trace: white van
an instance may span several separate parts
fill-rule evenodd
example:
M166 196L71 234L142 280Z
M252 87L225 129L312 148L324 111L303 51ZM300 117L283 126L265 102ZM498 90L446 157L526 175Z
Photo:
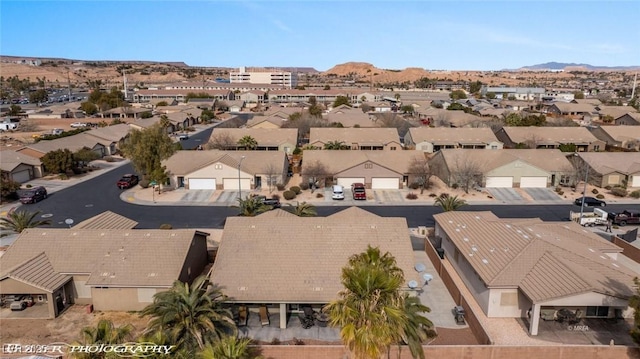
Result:
M332 199L337 200L343 200L344 198L343 186L339 185L333 185L332 188Z

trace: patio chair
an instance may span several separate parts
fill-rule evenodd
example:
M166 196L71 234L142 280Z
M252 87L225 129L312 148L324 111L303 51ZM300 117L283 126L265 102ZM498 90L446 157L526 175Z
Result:
M238 310L238 317L237 322L238 326L247 326L248 320L249 312L246 306L240 306Z
M262 306L259 308L259 312L262 326L266 326L270 325L269 314L266 306Z

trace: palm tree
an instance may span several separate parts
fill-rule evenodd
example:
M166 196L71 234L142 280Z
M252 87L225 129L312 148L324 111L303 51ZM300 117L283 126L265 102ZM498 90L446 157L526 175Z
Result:
M345 143L341 141L336 140L334 141L328 141L328 142L324 144L324 149L327 150L344 150L350 148Z
M421 304L419 297L409 295L405 293L404 302L404 311L407 319L401 338L402 342L408 345L414 359L415 358L425 359L422 343L428 339L435 336L435 332L433 329L433 323L427 318L419 313L430 313L430 308Z
M41 211L32 212L22 211L12 211L14 212L9 212L6 218L0 218L0 228L13 231L17 233L21 233L23 231L28 228L34 228L45 225L50 225L52 220L36 220L36 217L40 215Z
M244 199L240 198L238 200L239 204L238 204L237 208L239 208L239 216L246 216L251 217L270 210L271 206L266 205L256 196L252 197L250 196Z
M106 344L121 344L131 339L132 337L133 326L129 324L120 327L116 327L110 320L101 319L95 327L84 327L80 333L80 344L83 345ZM118 357L113 353L75 353L73 357L82 359L105 358Z
M203 351L197 357L201 359L248 359L253 358L252 348L248 347L251 343L251 339L247 338L240 338L236 336L226 336L215 343L207 345Z
M254 150L258 145L257 141L252 137L248 135L241 137L237 142L238 146L244 148L248 150Z
M142 310L141 315L152 317L144 334L150 334L156 332L162 332L167 336L172 344L176 345L176 350L185 350L192 357L198 352L203 350L207 344L213 343L226 335L231 334L235 335L237 330L230 311L222 306L225 300L219 289L208 286L206 276L200 276L191 284L175 281L171 290L154 294L154 302Z
M455 211L466 204L466 201L455 196L441 195L435 199L435 205L439 206L445 211Z
M387 351L391 345L398 342L401 337L402 329L406 326L407 318L404 312L403 296L399 291L405 280L401 270L397 266L394 258L388 253L381 255L379 249L369 247L366 252L351 257L347 266L342 269L342 283L345 289L339 292L339 299L331 302L324 309L329 315L331 325L341 327L340 335L344 343L354 354L357 359L373 358L378 359Z
M306 202L301 202L303 203L298 202L294 209L293 207L292 213L300 217L312 217L317 216L317 210L315 206L311 204Z

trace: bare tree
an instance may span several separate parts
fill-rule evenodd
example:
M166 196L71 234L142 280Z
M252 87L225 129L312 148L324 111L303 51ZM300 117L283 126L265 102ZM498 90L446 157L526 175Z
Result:
M542 142L542 138L533 133L531 134L530 134L525 138L524 145L525 146L530 149L536 149L538 145Z
M451 123L449 114L445 113L438 113L434 118L433 125L436 127L451 127Z
M213 137L212 135L205 147L208 150L214 149L221 150L232 150L237 148L237 141L232 135L227 132L223 132L215 133L214 131Z
M469 193L469 189L481 182L482 174L480 165L474 160L467 156L462 157L457 155L451 173L456 183L467 193Z
M324 164L318 161L313 162L313 163L305 165L301 173L303 182L308 182L313 191L315 188L324 186L324 180L328 177L332 175Z
M572 156L567 156L573 167L567 169L567 173L570 173L571 186L574 190L578 189L581 193L584 189L584 184L585 178L588 183L599 185L602 181L602 175L596 172L583 160L576 155Z
M277 175L280 174L278 170L274 164L270 163L264 167L263 171L264 173L267 177L267 182L269 189L270 194L273 191L274 185L278 183L278 180Z
M419 185L421 190L420 193L422 194L425 189L429 189L431 184L430 180L433 174L429 166L428 161L426 157L422 156L423 157L415 157L411 160L408 171L408 174L412 176L415 182Z

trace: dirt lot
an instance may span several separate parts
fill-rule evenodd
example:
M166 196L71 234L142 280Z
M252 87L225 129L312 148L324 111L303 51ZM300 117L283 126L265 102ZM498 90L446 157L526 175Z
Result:
M72 130L71 124L80 120L72 118L69 119L24 119L33 130L28 132L19 131L9 132L3 132L0 135L0 149L9 149L19 147L34 142L33 135L39 135L55 128L66 130ZM98 119L89 119L93 121Z

